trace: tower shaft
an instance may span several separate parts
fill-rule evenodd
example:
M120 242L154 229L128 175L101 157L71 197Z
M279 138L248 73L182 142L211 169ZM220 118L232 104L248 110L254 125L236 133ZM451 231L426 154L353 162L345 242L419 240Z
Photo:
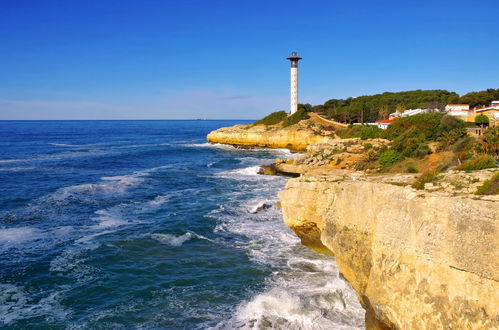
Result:
M292 52L290 57L286 58L291 61L290 80L290 113L293 114L298 111L298 61L302 59L302 58L298 56L296 52Z
M290 110L291 114L293 114L297 111L298 107L298 67L296 66L291 66L290 85Z

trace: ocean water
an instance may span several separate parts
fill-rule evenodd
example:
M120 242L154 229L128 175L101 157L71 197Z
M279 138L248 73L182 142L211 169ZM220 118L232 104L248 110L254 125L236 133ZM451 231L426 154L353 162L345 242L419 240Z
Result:
M280 212L274 205L277 200L277 191L283 188L287 178L256 175L257 166L291 154L286 150L247 150L206 143L205 136L212 129L244 122L226 121L0 121L0 328L103 329L137 328L156 329L356 329L364 327L364 314L352 289L340 278L333 260L315 253L300 245L298 238L283 224Z

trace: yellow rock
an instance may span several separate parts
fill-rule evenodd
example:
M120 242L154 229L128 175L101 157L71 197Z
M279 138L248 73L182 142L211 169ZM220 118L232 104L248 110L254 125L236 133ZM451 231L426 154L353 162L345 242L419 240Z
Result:
M359 299L366 310L366 328L371 329L499 329L499 236L498 205L496 201L474 199L470 196L455 197L443 194L417 191L410 188L378 182L339 179L332 176L305 176L289 180L285 190L279 193L285 223L301 237L303 243L317 250L334 254L340 272L358 293Z
M230 127L226 127L210 132L207 136L207 140L211 143L217 143L241 146L275 148L286 148L293 151L305 151L308 145L320 143L328 143L334 141L333 137L321 135L310 129L302 123L283 128L279 126L251 125L237 125Z

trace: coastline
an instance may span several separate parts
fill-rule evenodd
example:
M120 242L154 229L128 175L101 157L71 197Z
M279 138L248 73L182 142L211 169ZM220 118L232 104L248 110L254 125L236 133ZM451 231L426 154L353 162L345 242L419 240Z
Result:
M438 188L420 192L409 186L408 182L414 179L414 175L395 175L375 176L354 170L343 162L342 166L317 161L304 164L278 159L271 166L261 171L267 174L278 174L299 177L289 180L284 191L279 192L284 221L300 238L303 245L322 253L334 256L342 277L353 286L366 313L366 329L442 328L451 325L455 328L491 328L499 324L499 308L496 295L487 296L492 292L498 292L499 268L497 252L499 244L499 228L496 196L478 197L470 193L480 181L494 174L497 170L482 171L469 180L469 187L456 193L451 184L455 177L451 175ZM235 145L274 148L288 148L294 151L303 151L312 148L314 139L299 139L307 127L301 125L283 130L278 128L246 127L223 128L209 134L207 141ZM327 144L338 142L331 136L324 137L308 130L307 134L314 134Z

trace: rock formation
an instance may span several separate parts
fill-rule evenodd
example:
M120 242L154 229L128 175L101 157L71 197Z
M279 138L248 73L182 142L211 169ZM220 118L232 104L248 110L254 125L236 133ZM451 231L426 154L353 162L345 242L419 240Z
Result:
M218 129L209 133L206 139L211 143L217 143L241 146L253 147L286 148L295 151L305 151L308 145L313 144L333 142L334 132L322 132L318 135L318 130L314 128L314 124L308 121L303 121L298 124L283 128L279 125L272 126L260 125L238 125Z
M334 255L341 273L357 292L360 300L366 311L366 328L371 329L499 329L499 229L497 196L480 198L470 195L453 196L445 191L435 192L419 191L406 186L373 181L367 176L346 175L344 170L341 175L314 176L309 175L289 180L285 190L279 193L285 222L302 239L302 243L314 249Z

